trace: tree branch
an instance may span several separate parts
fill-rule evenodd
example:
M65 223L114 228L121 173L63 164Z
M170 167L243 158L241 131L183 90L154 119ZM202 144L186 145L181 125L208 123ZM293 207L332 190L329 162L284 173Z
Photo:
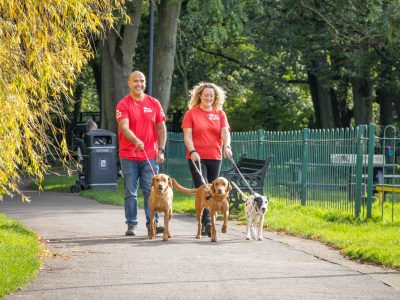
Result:
M254 73L257 73L257 71L253 68L246 65L234 58L227 56L221 52L220 51L216 52L204 49L205 48L198 47L194 47L198 50L202 52L210 54L216 56L221 57L229 61L233 62L246 69Z

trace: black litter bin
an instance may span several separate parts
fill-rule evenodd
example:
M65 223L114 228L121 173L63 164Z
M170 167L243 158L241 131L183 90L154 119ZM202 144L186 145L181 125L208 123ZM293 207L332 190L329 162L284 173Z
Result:
M85 147L83 156L85 176L84 180L86 189L94 189L117 190L117 163L116 140L116 135L109 131L101 129L97 129L84 134L84 141Z

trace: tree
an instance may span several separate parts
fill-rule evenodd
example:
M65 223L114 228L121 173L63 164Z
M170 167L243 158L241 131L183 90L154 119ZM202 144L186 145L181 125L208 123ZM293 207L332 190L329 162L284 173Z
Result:
M174 61L176 45L176 39L181 0L162 0L158 9L158 26L156 43L155 47L155 51L153 83L153 96L159 100L165 112L167 112L169 106L171 90L172 76L174 72Z
M0 37L2 41L0 45L0 120L0 197L5 194L10 195L14 192L21 194L18 183L23 173L40 181L48 168L49 158L53 155L64 157L68 154L65 139L57 140L57 136L64 133L63 128L56 128L52 122L52 114L57 115L61 120L65 120L62 104L62 96L69 100L72 95L70 88L82 67L93 54L89 42L93 35L99 35L114 22L114 12L116 8L121 10L121 1L83 0L0 0Z
M129 93L129 88L127 82L129 75L132 71L132 63L135 52L136 45L139 28L141 22L142 4L143 0L132 0L127 3L127 8L126 12L132 21L128 23L121 19L120 24L108 32L106 37L101 43L101 66L102 70L101 77L101 113L102 127L113 132L117 132L117 124L115 118L115 108L118 101L122 99L125 95Z

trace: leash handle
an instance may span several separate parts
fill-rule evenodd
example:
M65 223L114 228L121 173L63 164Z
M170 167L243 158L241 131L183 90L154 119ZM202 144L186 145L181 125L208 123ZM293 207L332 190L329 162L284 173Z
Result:
M149 164L153 174L155 177L156 174L153 168L146 152L144 148L143 149L144 153L146 157L148 164Z
M248 182L242 174L236 164L232 158L233 157L228 157L228 158L234 166L236 169L238 173L241 177L248 187L250 191L254 196L255 194L255 193Z

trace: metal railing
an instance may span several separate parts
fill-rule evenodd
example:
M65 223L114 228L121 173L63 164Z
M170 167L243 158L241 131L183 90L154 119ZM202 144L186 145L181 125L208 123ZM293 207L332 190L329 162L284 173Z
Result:
M264 190L269 197L292 204L298 204L311 206L327 209L335 209L353 213L355 217L369 217L378 215L384 218L389 218L393 221L395 216L399 217L400 190L399 159L400 139L399 134L395 127L376 128L374 124L362 125L355 128L316 130L306 128L298 131L276 132L260 130L251 132L232 132L232 149L235 161L245 152L250 158L264 159L269 156L274 156L273 161L266 178ZM192 182L185 156L185 149L182 133L173 133L169 132L166 150L166 161L161 170L173 177L187 186L192 186ZM227 160L223 160L222 171L232 167L231 163ZM385 196L385 201L379 206L378 195ZM376 190L384 187L386 192L380 193Z

